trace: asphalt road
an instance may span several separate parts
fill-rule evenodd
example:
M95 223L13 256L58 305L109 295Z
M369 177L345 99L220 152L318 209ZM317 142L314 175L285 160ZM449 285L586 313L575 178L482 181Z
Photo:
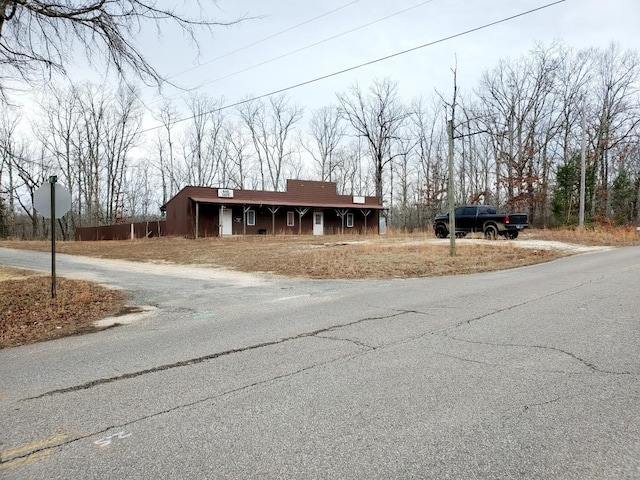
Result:
M290 478L381 479L404 478L520 478L603 479L640 478L640 248L634 247L579 255L540 265L501 272L451 277L382 281L309 281L235 274L207 269L131 264L58 255L58 275L92 279L129 290L134 304L154 306L158 309L135 323L93 334L0 351L0 477L9 479L128 478ZM48 270L49 255L0 249L0 264Z

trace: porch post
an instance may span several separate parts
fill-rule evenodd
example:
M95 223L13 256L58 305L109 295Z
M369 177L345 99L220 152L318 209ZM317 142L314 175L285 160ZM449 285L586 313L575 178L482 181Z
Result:
M198 239L199 235L199 202L196 201L195 204L195 239Z
M367 219L369 215L371 212L371 210L369 210L361 209L361 212L364 217L364 232L366 235L367 231Z
M275 235L275 214L279 211L280 207L275 205L268 208L272 215L272 234Z

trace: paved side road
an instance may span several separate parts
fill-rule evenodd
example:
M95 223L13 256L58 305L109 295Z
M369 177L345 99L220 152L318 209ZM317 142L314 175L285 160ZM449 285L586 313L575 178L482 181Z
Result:
M60 275L85 276L130 290L136 303L156 305L157 313L141 322L90 335L0 351L0 473L7 478L563 478L640 478L640 337L637 288L640 283L640 248L627 248L570 257L542 265L478 275L389 281L303 281L271 277L233 276L220 271L127 265L61 256L59 264ZM46 269L48 257L0 249L0 264Z

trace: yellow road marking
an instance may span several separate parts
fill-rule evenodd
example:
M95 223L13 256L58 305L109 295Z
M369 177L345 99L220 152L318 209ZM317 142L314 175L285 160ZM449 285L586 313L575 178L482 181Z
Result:
M54 453L50 450L45 451L40 451L26 457L14 459L9 461L5 463L0 464L0 471L3 471L20 466L29 464L33 462L48 456Z
M69 435L63 434L59 434L47 439L35 441L13 449L5 450L0 451L0 458L10 458L22 455L31 451L40 449L52 446L67 439ZM31 456L34 456L43 452L35 452L37 453ZM24 459L16 459L20 461Z

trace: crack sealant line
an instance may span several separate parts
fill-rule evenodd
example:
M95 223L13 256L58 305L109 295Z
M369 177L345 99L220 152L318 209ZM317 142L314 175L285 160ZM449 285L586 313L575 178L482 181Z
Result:
M24 401L34 400L54 395L86 390L101 385L123 380L135 378L143 375L155 373L177 368L195 365L222 357L281 344L292 341L308 337L319 337L321 334L369 321L382 320L395 317L406 314L407 312L397 312L377 317L369 317L344 324L330 326L310 332L306 332L292 336L248 346L224 351L196 358L158 366L139 371L127 373L117 376L98 379L78 385L49 391L36 396L19 400Z
M588 282L582 283L577 285L553 292L516 304L495 310L482 315L459 322L453 325L432 331L431 334L438 334L442 332L447 332L483 319L490 316L514 309L548 298L570 291L578 289L588 284L592 283L593 279Z
M559 396L552 399L548 400L544 402L537 403L526 405L523 407L525 412L531 408L536 407L546 406L561 400L562 396Z
M596 365L570 352L557 347L541 345L510 344L502 343L495 343L464 339L449 335L442 331L434 332L433 333L439 336L445 337L457 341L472 344L499 347L524 348L534 349L549 350L557 352L568 356L577 361L594 372L615 375L634 375L634 373L629 371L622 371L624 372L604 370L600 368Z
M176 406L157 412L139 417L117 425L111 425L94 432L82 435L54 444L40 447L21 454L5 458L0 457L0 466L21 459L25 459L37 454L41 454L59 448L72 444L79 441L88 439L115 429L119 429L133 425L137 423L177 411L220 399L227 396L276 381L291 377L310 370L337 362L358 357L367 354L371 350L366 350L345 355L315 364L273 377L237 387L211 396Z
M316 335L317 338L321 338L336 341L347 342L368 350L368 351L372 350L376 350L378 347L373 346L348 338L334 336L322 335Z
M440 352L434 352L436 351L432 352L434 355L441 356L469 363L474 363L492 367L494 368L498 367L498 365L493 363L477 360L462 357L449 354L447 354Z

